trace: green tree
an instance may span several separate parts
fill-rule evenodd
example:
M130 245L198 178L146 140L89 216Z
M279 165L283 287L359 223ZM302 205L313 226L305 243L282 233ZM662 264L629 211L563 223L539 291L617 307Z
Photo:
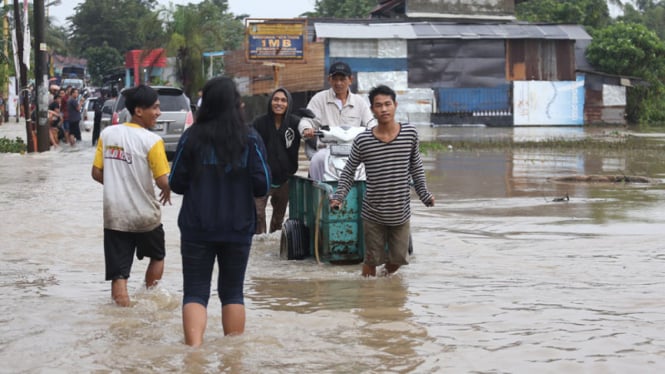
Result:
M636 0L632 1L638 9L644 11L650 8L657 6L660 1L646 0ZM623 2L628 6L630 6L632 2L627 1Z
M167 50L169 55L175 55L177 59L177 65L178 77L187 93L192 97L202 86L204 82L204 77L202 73L202 52L213 51L234 50L239 48L242 44L244 36L244 26L242 20L228 11L228 0L205 0L198 4L189 4L185 6L178 6L170 12L171 17L167 22L167 33L171 35Z
M646 79L656 79L665 78L664 72L665 62L665 45L655 32L649 30L646 26L639 24L633 24L618 22L612 25L593 33L593 39L586 52L587 58L592 65L604 72L612 74L637 76Z
M66 19L71 22L70 37L72 43L79 53L91 47L100 46L106 41L109 47L113 48L122 53L134 49L141 49L145 46L146 38L162 30L161 25L157 26L152 22L154 18L151 12L155 5L157 0L120 0L108 1L86 0L74 8L76 13Z
M531 0L520 3L516 5L516 17L521 20L537 23L545 23L578 24L583 25L592 29L601 28L610 23L609 9L605 0Z
M645 26L640 24L630 24L622 22L618 22L608 27L593 33L593 39L586 53L588 61L599 70L607 73L619 75L629 75L643 78L648 84L640 87L634 88L629 91L627 108L628 120L634 123L648 124L653 123L665 123L665 87L663 83L665 76L665 44L656 34Z
M65 56L70 55L74 55L76 54L72 47L71 43L69 41L67 30L65 27L59 26L54 25L48 22L45 34L45 40L50 52Z
M99 57L108 56L113 59L106 62L95 61L96 68L116 68L122 64L117 61L116 56L123 56L127 51L138 49L146 51L165 46L168 40L165 31L165 27L162 13L154 10L157 0L124 0L108 1L86 0L75 7L75 14L67 19L71 22L70 37L74 50L74 55ZM97 80L102 75L108 71L95 71Z
M101 86L102 82L102 78L104 74L115 69L122 66L123 62L123 57L116 49L111 47L105 42L101 47L91 47L85 50L83 56L87 59L88 63L87 67L93 82L93 84Z
M655 31L662 40L665 40L665 4L661 2L655 3L650 1L648 2L637 2L635 8L632 4L628 3L623 7L623 15L617 18L619 20L628 23L635 23L644 24L649 29Z
M377 0L316 0L314 12L307 14L313 17L351 18L368 18L372 9L376 7L378 3Z

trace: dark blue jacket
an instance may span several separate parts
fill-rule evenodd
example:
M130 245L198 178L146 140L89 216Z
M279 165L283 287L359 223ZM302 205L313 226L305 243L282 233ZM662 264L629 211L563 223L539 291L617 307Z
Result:
M201 160L201 152L187 152L192 147L186 147L188 131L183 134L177 147L169 180L170 187L173 192L184 195L178 221L182 240L212 242L230 242L250 244L255 231L256 213L254 198L268 195L270 185L270 170L266 160L266 152L262 140L252 129L243 156L242 167L234 171L228 168L221 174L217 165ZM192 163L207 163L199 168ZM196 170L200 170L198 175L194 175Z

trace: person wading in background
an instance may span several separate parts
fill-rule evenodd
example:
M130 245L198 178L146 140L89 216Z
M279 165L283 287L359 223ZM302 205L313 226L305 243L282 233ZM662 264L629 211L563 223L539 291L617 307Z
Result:
M67 109L69 125L69 137L68 141L72 147L81 141L80 121L81 119L81 103L82 97L79 97L79 93L78 89L74 88L71 91L71 95L67 103Z
M256 198L257 223L256 234L266 233L266 207L269 197L272 207L272 217L270 221L269 232L271 233L281 229L289 199L288 178L297 172L300 143L300 135L298 131L299 118L291 113L292 99L290 94L285 88L279 88L272 93L267 113L254 120L253 126L260 135L266 147L268 161L271 171L272 183L269 195L265 197Z

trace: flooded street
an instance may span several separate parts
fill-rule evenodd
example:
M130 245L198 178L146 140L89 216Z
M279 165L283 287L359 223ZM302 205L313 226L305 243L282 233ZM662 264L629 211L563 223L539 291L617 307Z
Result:
M0 154L0 293L0 373L147 373L160 372L223 373L662 373L665 369L665 154L520 150L504 151L459 151L454 149L424 156L429 189L435 194L437 207L427 209L415 198L411 223L415 252L410 264L390 278L362 279L359 265L317 265L314 260L286 261L279 258L280 233L255 237L246 280L247 325L244 336L224 337L221 329L219 300L213 292L204 346L195 350L184 345L181 321L182 284L177 217L182 198L173 194L173 205L162 208L167 248L165 277L155 291L141 289L147 261L135 262L129 284L132 308L117 308L110 301L110 283L104 281L102 187L89 177L94 150L89 144L90 133L84 133L84 144L76 148L28 155ZM482 136L525 138L585 136L585 129L535 129L423 128L423 139L451 139ZM653 184L557 182L558 177L601 174L652 177ZM12 122L0 126L0 137L14 138L25 127ZM569 201L554 201L568 195Z

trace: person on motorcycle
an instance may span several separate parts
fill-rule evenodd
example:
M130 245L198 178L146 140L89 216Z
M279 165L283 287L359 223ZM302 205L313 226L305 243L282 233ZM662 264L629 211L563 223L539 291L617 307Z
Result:
M323 180L326 156L328 155L328 150L324 148L313 148L309 140L313 138L319 124L332 126L356 126L371 127L374 118L366 101L363 97L350 91L350 87L353 81L352 70L348 64L340 61L334 63L329 67L328 81L331 87L314 95L309 102L307 108L315 114L315 120L304 117L300 120L298 127L301 136L306 139L306 153L310 161L309 175L312 180Z
M407 263L410 233L410 177L421 201L427 206L434 206L434 196L428 191L419 146L418 133L414 125L398 123L394 118L397 105L395 92L384 84L372 89L369 94L372 111L377 119L378 125L358 135L354 140L349 157L338 183L338 187L330 201L330 208L334 210L340 208L354 182L355 170L360 163L364 163L367 177L366 190L362 203L361 215L363 223L365 250L362 272L363 277L376 276L376 266L383 265L386 276L393 273Z

